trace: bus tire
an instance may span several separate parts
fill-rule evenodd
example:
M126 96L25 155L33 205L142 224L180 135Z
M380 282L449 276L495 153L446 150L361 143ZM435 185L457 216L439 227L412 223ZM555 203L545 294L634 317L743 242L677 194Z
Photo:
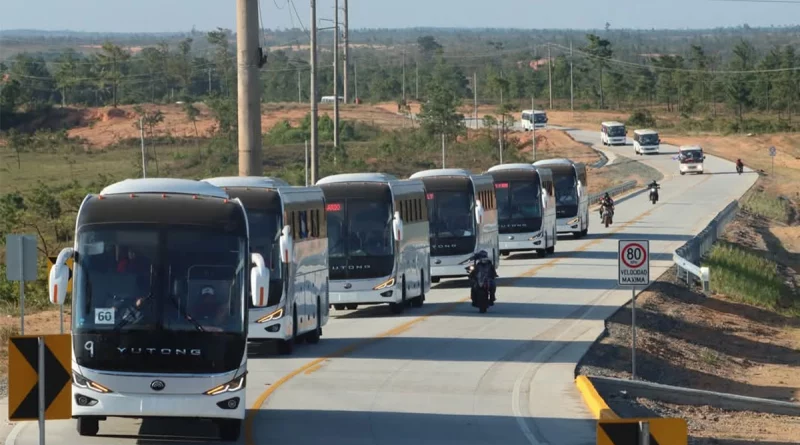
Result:
M242 422L240 419L219 419L217 423L220 439L227 442L235 442L239 440L241 430Z
M425 291L424 293L425 283L425 279L424 272L420 270L420 275L421 279L420 283L420 296L416 297L411 300L411 304L413 308L419 308L423 306L425 297Z
M99 419L91 417L77 417L77 423L76 428L79 435L84 436L96 436L99 431Z
M431 279L431 283L435 284L440 282L440 277L432 277Z
M293 329L291 338L288 340L278 340L277 348L280 355L291 355L293 352L294 346L297 340L297 331L298 325L297 323L296 306L293 315Z
M389 303L391 313L396 315L403 313L407 304L406 295L406 288L405 277L403 277L402 284L402 291L401 289L402 295L401 302L397 303Z
M317 322L316 326L314 330L306 334L306 342L310 344L318 344L322 335L321 318L321 308L320 304L321 300L320 297L317 297Z
M333 307L337 310L342 311L346 309L348 305L342 304L334 304Z
M348 305L343 305L343 309L351 310L355 310L358 308L358 304L346 304Z

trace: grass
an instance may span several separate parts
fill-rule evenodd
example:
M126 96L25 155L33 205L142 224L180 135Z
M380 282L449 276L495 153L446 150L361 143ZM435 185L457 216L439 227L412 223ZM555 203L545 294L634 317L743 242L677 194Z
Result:
M777 195L759 188L754 188L742 198L740 202L743 208L754 214L771 220L780 222L785 224L789 222L790 212L790 204L786 199L782 199Z
M790 296L790 292L779 273L777 264L756 254L730 243L720 241L713 248L704 263L711 271L711 287L713 292L725 295L737 301L793 315L800 315L800 303Z

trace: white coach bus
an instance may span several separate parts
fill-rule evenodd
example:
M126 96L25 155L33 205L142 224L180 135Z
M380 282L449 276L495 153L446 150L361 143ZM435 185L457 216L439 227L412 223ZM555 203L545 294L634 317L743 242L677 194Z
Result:
M503 164L491 167L487 173L493 177L498 211L500 250L504 255L514 251L526 251L535 250L541 258L554 252L557 241L555 200L551 172L545 168L539 168L527 163Z
M420 308L430 287L430 258L428 214L423 183L418 180L400 180L391 175L380 173L333 174L316 182L325 194L328 226L330 281L330 302L336 310L355 309L360 305L389 303L392 313L401 314L407 305Z
M222 189L201 181L153 178L127 180L110 185L97 194L86 195L78 211L74 247L62 250L49 274L50 302L63 305L69 276L66 259L74 258L74 275L72 293L72 410L80 436L95 436L99 430L99 422L109 417L154 418L198 418L214 420L224 441L237 441L246 410L247 338L247 299L256 307L264 307L269 299L269 271L260 253L249 254L247 211L238 199L231 199Z
M522 127L524 131L529 131L533 129L542 129L546 128L548 120L546 112L542 110L523 110L521 115L521 119Z
M602 145L625 145L627 141L625 124L615 121L601 122L601 141Z
M320 187L293 187L281 179L265 177L221 177L203 180L225 190L231 197L240 199L246 209L250 226L250 249L262 255L271 271L270 291L268 305L264 308L251 308L249 312L249 340L256 342L272 341L276 343L280 354L292 354L294 344L304 340L312 344L318 343L329 317L328 290L327 224L324 209L325 199Z
M587 236L589 225L589 198L586 166L582 163L561 158L544 160L535 162L534 166L548 168L552 173L555 186L557 223L558 233L571 233L577 238Z
M425 184L430 230L431 277L433 283L437 283L441 278L466 276L466 272L461 262L482 250L486 251L494 262L495 266L499 268L499 244L496 202L492 176L488 175L476 175L464 169L433 169L412 174L411 179L419 179Z

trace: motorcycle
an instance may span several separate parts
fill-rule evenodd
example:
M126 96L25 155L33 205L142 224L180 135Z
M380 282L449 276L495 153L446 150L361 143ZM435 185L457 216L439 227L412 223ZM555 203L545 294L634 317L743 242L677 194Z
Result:
M477 260L471 257L465 261L473 260L473 264L465 267L470 281L470 289L472 304L473 307L478 307L481 314L487 312L488 307L495 304L491 297L491 260L487 259Z
M609 227L612 223L613 215L613 209L609 208L609 205L603 204L600 209L600 214L601 220L605 227Z
M736 168L737 173L740 175L743 173L743 164L737 163Z
M658 190L659 186L651 186L650 188L649 199L651 200L652 204L655 204L658 200L659 199Z

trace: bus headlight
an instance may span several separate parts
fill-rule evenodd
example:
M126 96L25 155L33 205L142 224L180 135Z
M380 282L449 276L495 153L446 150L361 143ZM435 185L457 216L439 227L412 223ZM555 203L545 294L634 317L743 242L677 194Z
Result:
M280 319L284 314L284 309L280 308L269 314L263 317L259 318L256 322L257 323L264 323Z
M86 378L73 370L72 375L72 380L75 386L82 388L88 389L100 393L108 393L113 392L104 386L97 383L91 380Z
M530 238L529 236L529 241L533 241L541 237L541 231L537 231L539 232L535 232Z
M224 384L213 388L203 393L212 396L228 392L234 392L238 391L242 389L246 386L246 373Z
M571 225L576 224L578 223L580 219L579 217L576 217L572 219L567 223L567 225Z
M395 278L391 276L391 278L380 284L374 287L373 290L379 290L384 289L388 287L394 286L395 282Z

